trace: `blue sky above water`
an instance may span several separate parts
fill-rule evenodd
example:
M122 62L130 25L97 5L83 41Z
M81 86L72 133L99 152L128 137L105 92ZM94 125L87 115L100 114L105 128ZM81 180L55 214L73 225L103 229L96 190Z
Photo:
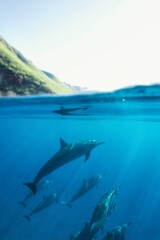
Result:
M63 1L53 1L49 0L45 1L39 0L32 1L8 0L1 0L1 6L0 27L2 36L12 45L18 49L37 66L42 69L52 72L61 80L75 85L79 85L99 90L110 90L119 88L127 85L146 84L160 82L159 63L160 48L159 44L160 40L160 34L159 30L160 18L159 14L160 4L158 0L136 0L106 1L102 0L98 1Z

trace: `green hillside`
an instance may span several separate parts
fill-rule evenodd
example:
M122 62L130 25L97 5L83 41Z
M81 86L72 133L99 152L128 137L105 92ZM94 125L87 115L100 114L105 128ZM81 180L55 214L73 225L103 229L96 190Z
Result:
M33 65L31 61L29 61L18 51L9 45L4 39L0 37L0 96L11 95L20 95L43 94L64 94L73 92L72 88L66 84L61 82L56 78L52 75L46 74L46 72L43 72Z

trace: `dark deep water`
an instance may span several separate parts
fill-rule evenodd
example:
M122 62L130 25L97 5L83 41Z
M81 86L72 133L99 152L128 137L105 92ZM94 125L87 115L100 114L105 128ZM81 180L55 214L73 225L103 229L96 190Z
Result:
M119 187L116 203L116 209L106 221L103 232L99 231L96 239L101 240L105 234L115 226L132 221L132 224L127 228L126 240L160 240L160 234L160 89L158 85L153 87L136 88L131 91L122 90L111 94L107 93L60 97L44 96L40 97L4 98L0 99L0 181L0 240L65 240L70 239L70 233L75 234L83 228L85 222L89 222L94 209L101 196L106 192ZM99 141L106 141L106 143L93 149L88 161L84 163L84 156L56 170L44 178L53 180L53 184L48 188L38 193L27 202L27 207L25 208L19 204L29 191L23 183L27 181L32 181L42 165L60 149L60 137L67 142L76 142L91 139L95 139ZM60 201L68 201L76 191L84 179L102 173L106 174L99 185L98 189L94 188L72 204L72 209L59 203L54 204L37 214L32 216L30 223L22 216L29 213L41 201L43 197L55 192L63 190L60 196Z

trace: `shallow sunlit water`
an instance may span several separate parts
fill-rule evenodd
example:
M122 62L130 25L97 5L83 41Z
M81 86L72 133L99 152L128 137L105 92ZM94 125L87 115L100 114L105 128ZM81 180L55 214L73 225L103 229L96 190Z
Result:
M0 173L0 239L7 240L65 240L70 239L70 234L75 234L83 228L85 222L89 222L96 205L103 194L115 188L119 188L116 203L116 210L107 218L102 231L98 231L96 240L100 240L114 227L121 224L131 222L127 230L125 240L160 240L160 234L159 206L160 200L160 114L160 95L156 85L154 90L148 87L147 94L145 90L129 92L123 91L111 94L104 93L67 96L41 96L10 98L0 98L0 149L1 154ZM54 181L52 185L38 193L27 202L27 207L25 208L19 204L30 191L22 183L32 181L38 171L60 148L60 137L69 143L90 140L105 141L106 143L99 146L92 150L88 161L84 162L84 156L78 158L54 171L44 178ZM72 197L85 179L98 174L105 174L98 188L94 188L73 203L71 209L60 202L67 201ZM45 196L60 191L61 192L59 202L52 205L31 217L31 221L27 221L23 216L29 214Z

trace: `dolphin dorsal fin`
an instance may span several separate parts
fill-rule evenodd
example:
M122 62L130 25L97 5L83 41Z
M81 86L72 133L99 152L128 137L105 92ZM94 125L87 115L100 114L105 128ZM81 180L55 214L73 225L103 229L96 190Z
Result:
M67 146L69 144L61 138L60 139L60 148L63 148Z

